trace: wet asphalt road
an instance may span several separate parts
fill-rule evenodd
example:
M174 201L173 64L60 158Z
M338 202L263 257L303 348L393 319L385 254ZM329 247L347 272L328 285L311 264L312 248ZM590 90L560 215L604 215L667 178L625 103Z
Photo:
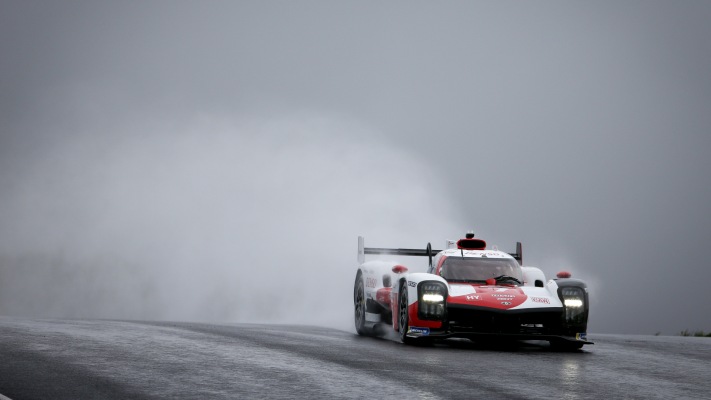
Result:
M157 323L91 320L34 320L0 317L0 394L15 400L29 399L230 398L374 398L469 399L478 397L516 399L580 399L595 398L664 399L711 399L711 338L609 335L588 335L596 344L576 353L551 352L546 343L532 342L504 348L491 348L460 340L428 347L409 347L392 340L359 337L353 333L324 328L268 325L217 325L186 323Z

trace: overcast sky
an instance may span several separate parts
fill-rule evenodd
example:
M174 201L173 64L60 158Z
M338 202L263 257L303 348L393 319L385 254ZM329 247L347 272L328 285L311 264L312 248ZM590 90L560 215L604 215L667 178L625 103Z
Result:
M155 1L151 2L0 1L0 6L0 314L35 317L114 318L311 323L352 330L352 294L358 234L377 247L423 247L430 240L436 248L472 229L491 244L513 251L515 241L523 241L525 264L541 267L549 277L564 269L589 282L592 302L590 332L675 334L684 329L711 331L711 271L706 253L711 237L711 3L702 1L510 2Z

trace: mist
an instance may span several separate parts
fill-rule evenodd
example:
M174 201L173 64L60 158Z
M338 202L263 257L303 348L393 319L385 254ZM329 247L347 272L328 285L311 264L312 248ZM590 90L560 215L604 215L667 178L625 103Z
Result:
M426 183L436 181L429 167L395 148L374 140L376 133L351 122L313 116L294 116L276 121L235 121L202 118L178 131L159 126L140 132L124 132L121 126L99 135L68 134L34 161L12 195L5 195L0 272L0 314L41 317L146 319L235 322L273 322L327 325L347 329L352 323L350 295L356 263L357 235L402 245L421 239L420 248L432 231L450 232L448 211L452 206ZM333 131L348 135L352 141L332 140ZM442 221L432 226L430 218Z

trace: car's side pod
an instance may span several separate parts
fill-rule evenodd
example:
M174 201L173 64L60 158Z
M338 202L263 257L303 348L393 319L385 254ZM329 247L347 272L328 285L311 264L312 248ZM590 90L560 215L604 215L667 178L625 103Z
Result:
M524 280L524 286L544 287L544 282L546 281L544 273L538 268L534 267L524 266L520 266L523 274Z

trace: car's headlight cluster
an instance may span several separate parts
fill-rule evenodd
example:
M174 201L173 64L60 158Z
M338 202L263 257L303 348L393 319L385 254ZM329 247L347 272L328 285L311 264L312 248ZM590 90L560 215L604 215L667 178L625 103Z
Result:
M570 323L577 323L579 319L583 318L583 315L585 311L585 294L583 289L578 287L564 287L559 290L565 307L565 318Z
M418 316L420 319L439 320L444 319L445 307L445 301L447 294L446 286L440 282L423 282L418 285L419 304L418 311Z

